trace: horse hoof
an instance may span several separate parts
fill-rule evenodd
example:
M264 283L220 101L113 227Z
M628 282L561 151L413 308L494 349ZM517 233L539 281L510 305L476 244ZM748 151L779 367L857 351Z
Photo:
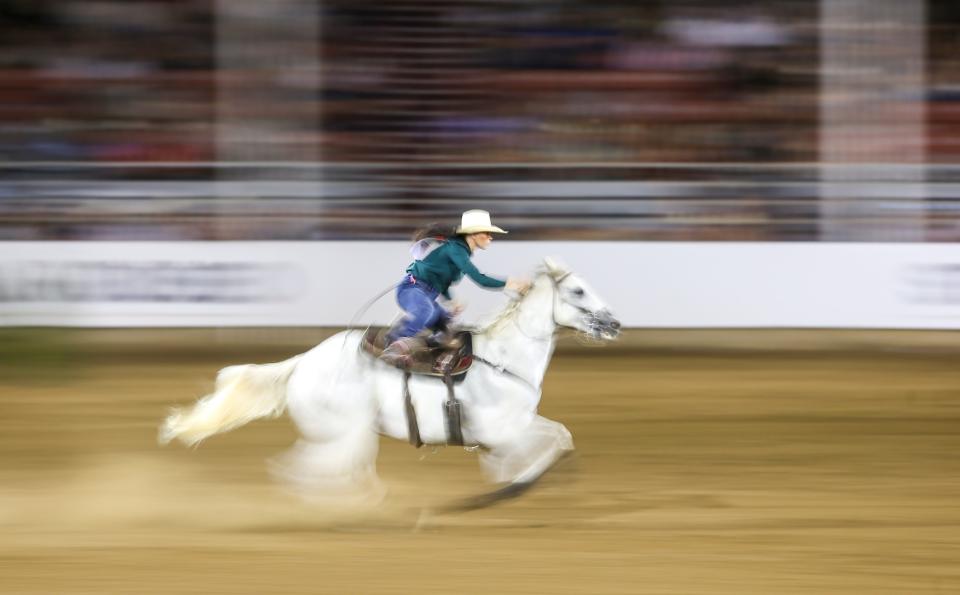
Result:
M535 482L515 482L507 485L494 491L465 499L442 509L445 512L465 512L489 507L494 505L517 497L525 493L533 486Z

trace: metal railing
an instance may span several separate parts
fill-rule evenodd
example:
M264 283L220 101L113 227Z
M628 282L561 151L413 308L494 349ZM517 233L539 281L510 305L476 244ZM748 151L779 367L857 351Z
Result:
M211 239L232 240L401 239L427 220L454 220L465 208L487 208L520 239L736 241L815 241L820 239L824 200L852 205L839 216L854 241L899 241L901 228L923 226L922 237L930 241L960 240L960 166L932 164L708 163L386 163L230 162L176 163L7 162L0 165L0 239Z

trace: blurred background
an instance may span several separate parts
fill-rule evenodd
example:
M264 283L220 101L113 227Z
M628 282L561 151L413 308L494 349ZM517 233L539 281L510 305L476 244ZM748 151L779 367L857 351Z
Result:
M960 102L956 3L834 0L628 2L615 0L427 1L85 1L6 0L0 10L3 33L0 66L1 239L10 240L246 240L399 239L425 218L451 217L470 206L483 203L522 239L725 241L956 241Z
M0 5L0 593L83 593L947 593L960 591L960 461L960 367L960 2L942 0L1 0ZM475 261L488 274L527 274L544 255L558 255L591 282L628 328L619 344L599 350L561 339L544 386L542 413L570 427L579 458L517 502L460 516L435 512L445 502L484 490L473 453L381 442L380 471L391 493L377 510L332 510L305 503L270 482L263 463L297 438L283 417L216 437L194 451L156 446L156 428L169 407L205 395L223 365L287 359L350 324L387 323L397 310L389 296L357 318L361 305L400 278L412 230L429 221L455 222L469 208L484 208L511 234ZM460 286L474 314L499 304L467 283Z

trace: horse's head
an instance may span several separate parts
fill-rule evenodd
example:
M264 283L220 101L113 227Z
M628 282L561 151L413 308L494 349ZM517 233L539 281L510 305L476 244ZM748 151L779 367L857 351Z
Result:
M554 305L554 322L560 326L574 329L596 340L612 340L618 337L621 324L612 314L606 305L582 279L551 259L547 257L544 261L546 275L553 283L555 292Z

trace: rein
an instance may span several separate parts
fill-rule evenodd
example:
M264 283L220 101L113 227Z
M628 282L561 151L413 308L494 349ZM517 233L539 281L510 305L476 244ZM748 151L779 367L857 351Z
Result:
M494 363L479 355L473 353L473 359L489 366L501 374L505 374L513 377L521 381L528 386L539 392L541 387L535 386L528 380L516 373L508 369L503 365Z
M523 336L534 341L544 341L552 339L556 336L556 329L561 327L556 318L556 314L559 301L559 285L572 273L569 271L555 278L551 274L549 276L554 286L552 310L551 317L554 327L548 334L542 337L535 337L526 333L519 323L519 316L514 318L513 323ZM492 362L475 353L473 354L474 360L479 361L493 368L499 373L508 375L518 379L528 386L539 392L541 386L535 386L528 380L522 376L508 369L506 366ZM584 313L589 314L589 310L575 305L568 304Z

